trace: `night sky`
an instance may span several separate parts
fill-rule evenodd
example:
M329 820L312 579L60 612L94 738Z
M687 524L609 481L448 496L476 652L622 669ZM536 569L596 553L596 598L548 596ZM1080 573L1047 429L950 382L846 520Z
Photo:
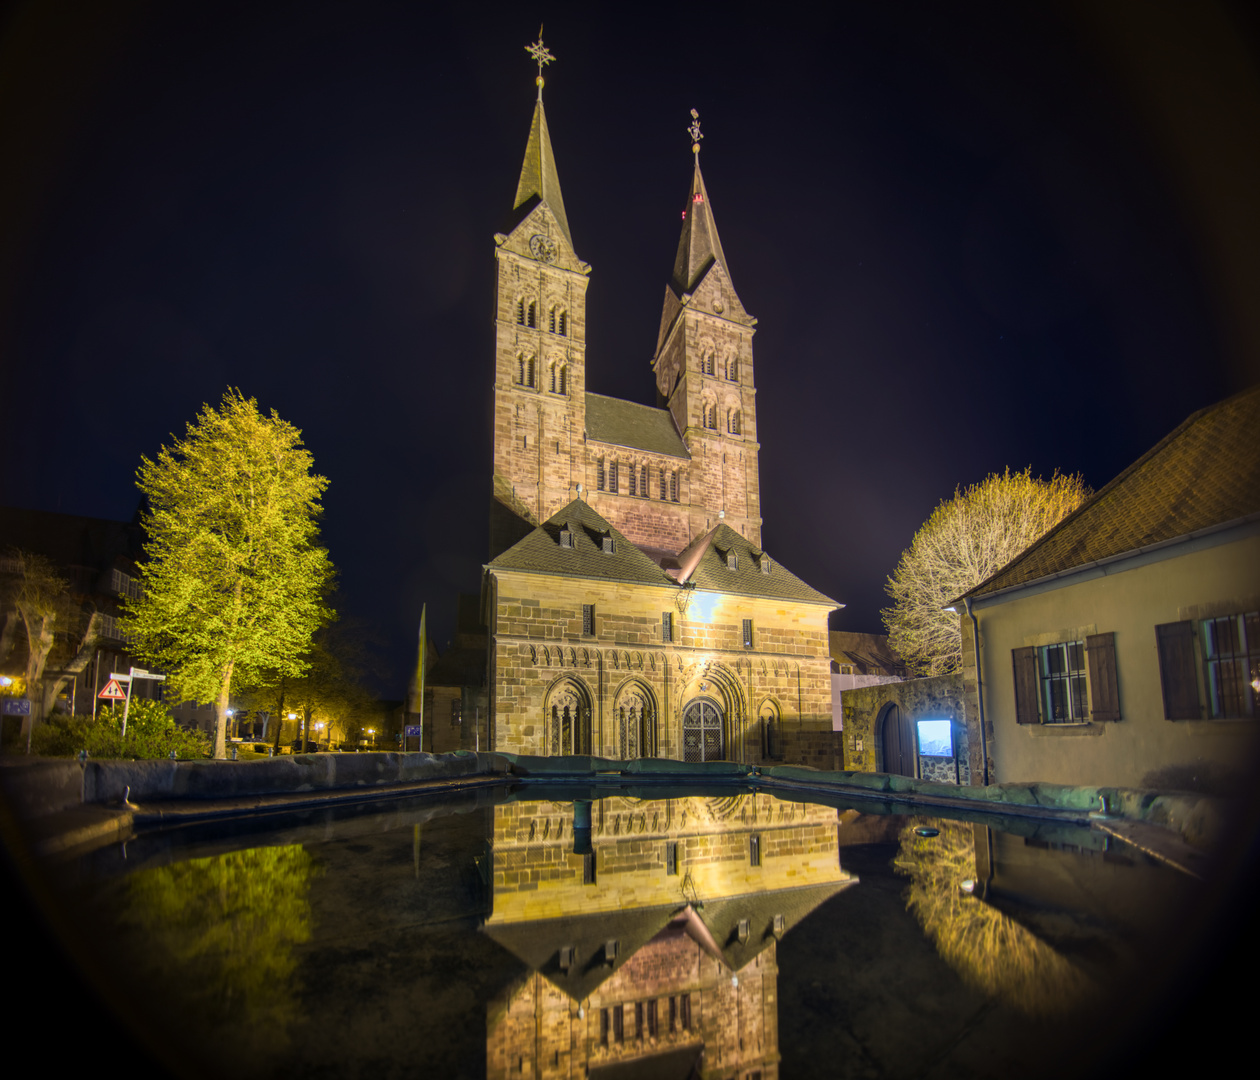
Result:
M440 647L451 636L455 593L479 588L490 488L494 241L510 212L536 91L526 46L546 19L548 117L574 243L593 268L588 296L588 389L654 404L649 365L690 177L689 109L701 112L705 177L736 289L760 322L754 345L766 550L808 582L846 604L834 628L882 632L883 582L939 500L997 469L1079 472L1098 488L1193 411L1260 379L1260 87L1255 10L1242 4L1098 4L838 3L806 17L789 5L487 5L251 0L247 3L35 3L7 10L0 45L0 394L5 419L0 504L122 519L134 514L136 465L232 385L299 427L328 486L322 535L340 572L339 610L370 625L384 645L380 692L401 697L422 603Z

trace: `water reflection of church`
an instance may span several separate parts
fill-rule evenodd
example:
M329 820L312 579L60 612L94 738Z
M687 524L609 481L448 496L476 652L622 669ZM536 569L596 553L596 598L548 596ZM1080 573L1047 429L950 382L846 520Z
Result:
M484 932L527 964L531 972L487 1006L487 1077L503 1077L728 1077L746 1080L779 1076L776 943L820 904L856 880L839 866L836 810L744 793L724 798L604 799L591 805L589 836L575 827L574 803L512 803L495 807L493 834L481 867L493 894Z

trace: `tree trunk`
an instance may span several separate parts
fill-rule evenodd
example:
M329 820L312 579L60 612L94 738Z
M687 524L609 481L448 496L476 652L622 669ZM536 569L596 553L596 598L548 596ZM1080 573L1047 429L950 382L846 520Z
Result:
M92 613L84 637L74 658L51 679L45 679L42 688L41 717L46 717L51 711L61 690L69 680L82 672L91 660L97 641L100 626L103 616L99 613Z
M226 730L227 712L229 705L230 685L235 662L229 661L223 671L216 707L214 750L214 758L221 760L226 758Z
M22 719L21 737L27 739L35 723L42 721L44 714L42 709L44 697L39 688L47 658L54 645L53 616L42 616L35 625L23 615L28 634L29 650L26 668L27 697L32 701L31 713Z

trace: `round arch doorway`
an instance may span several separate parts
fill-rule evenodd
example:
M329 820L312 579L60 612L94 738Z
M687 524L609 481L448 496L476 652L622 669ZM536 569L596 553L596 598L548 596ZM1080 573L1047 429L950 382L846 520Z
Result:
M723 710L718 703L707 697L693 700L685 709L683 715L683 761L688 762L698 762L724 760L726 745Z

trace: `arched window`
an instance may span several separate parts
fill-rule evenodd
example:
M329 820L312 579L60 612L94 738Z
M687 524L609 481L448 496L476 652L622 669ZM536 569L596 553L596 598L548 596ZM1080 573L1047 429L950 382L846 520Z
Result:
M706 350L702 356L701 365L702 374L712 376L715 371L715 360L713 350Z
M562 336L567 336L567 313L561 309L558 316L558 333Z
M645 687L634 684L619 696L616 712L616 719L618 730L620 755L623 760L656 756L655 710L651 696Z
M741 434L741 419L740 410L736 409L728 410L727 425L727 429L729 433L737 435Z
M597 490L601 491L605 490L605 464L603 458L597 460Z
M659 498L663 501L667 500L668 496L668 479L666 470L663 466L660 470L660 481Z
M518 357L518 372L517 383L520 385L525 385L526 375L526 361L524 355L520 354Z
M726 376L728 381L737 382L739 378L738 369L738 360L734 357L730 357L727 362L726 369Z
M650 498L649 485L649 473L647 464L641 467L640 480L640 494L642 498Z
M526 323L529 328L537 329L537 303L531 300L527 308L526 319Z
M631 496L637 496L638 492L637 487L637 471L632 463L628 469L628 494Z
M674 470L670 477L670 500L676 502L680 502L679 485L679 470Z
M558 391L560 395L567 395L567 365L560 365L559 372Z
M715 404L709 404L702 407L703 419L703 426L709 429L717 430L717 409Z
M590 709L586 696L577 684L567 682L560 685L551 695L548 712L549 728L546 751L550 755L586 754L590 752Z
M550 389L553 394L557 392L557 366L553 363L549 367L550 375Z
M608 490L612 493L618 493L619 487L618 483L619 475L618 462L614 461L610 463L608 474Z
M526 373L525 384L531 388L536 386L535 373L535 357L530 357L526 362Z
M517 321L518 325L525 325L526 317L526 310L524 297L518 300L517 313Z
M556 333L557 323L557 313L554 307L550 310L549 317L549 328L551 333Z

